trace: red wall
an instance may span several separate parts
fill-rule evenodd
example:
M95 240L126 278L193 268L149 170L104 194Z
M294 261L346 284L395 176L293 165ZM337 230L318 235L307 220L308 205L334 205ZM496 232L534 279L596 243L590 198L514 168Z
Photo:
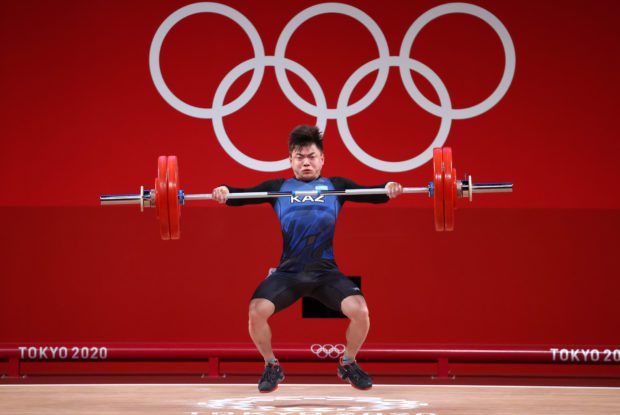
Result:
M290 172L258 172L236 162L220 147L210 120L193 118L174 109L157 93L149 69L149 48L157 28L172 12L190 3L174 1L89 1L37 2L7 1L0 6L0 89L0 130L4 167L0 212L4 221L0 263L0 342L55 341L246 341L246 303L268 268L278 262L281 240L276 218L267 206L232 209L199 202L183 209L181 241L161 242L152 210L141 215L136 208L99 208L98 194L135 192L140 184L152 186L158 154L179 155L183 188L190 193L206 192L218 184L249 185ZM612 1L476 1L504 24L515 45L516 71L507 93L492 109L474 118L452 121L446 144L453 147L457 169L481 181L514 181L514 194L476 197L473 206L462 202L455 233L435 233L432 227L431 201L422 196L405 196L385 206L347 206L342 213L335 242L338 261L344 273L361 275L373 322L369 341L418 343L617 344L619 290L616 236L620 230L620 200L617 189L618 35L619 3ZM473 16L452 14L430 22L416 39L410 56L432 69L444 83L455 108L478 104L496 88L505 65L500 39L488 25ZM246 34L230 20L210 13L185 18L171 30L162 47L161 65L166 81L175 94L192 105L210 107L219 82L234 66L253 56ZM355 70L378 55L371 35L359 24L346 16L322 15L305 22L289 41L286 56L307 68L322 86L329 108L335 107L342 85ZM347 120L353 135L366 152L391 161L413 157L431 144L441 121L415 104L404 90L397 68L391 68L385 88L371 106ZM279 87L272 67L268 67L255 97L223 122L235 146L252 157L272 161L286 156L286 135L296 124L317 122L290 103ZM375 170L358 161L344 145L335 120L329 119L325 130L326 156L325 176L344 175L364 184L394 179L412 187L430 181L431 164L397 174ZM416 18L442 2L433 1L351 2L375 20L386 37L391 55L397 55L405 33ZM226 2L254 24L270 56L283 28L294 15L317 2ZM274 341L341 341L345 321L304 320L298 304L274 318ZM252 76L247 72L229 93L227 101L241 93ZM289 76L300 95L311 102L312 94L299 78ZM426 96L437 102L433 88L419 75L413 76ZM374 72L354 91L353 100L359 99L374 82Z

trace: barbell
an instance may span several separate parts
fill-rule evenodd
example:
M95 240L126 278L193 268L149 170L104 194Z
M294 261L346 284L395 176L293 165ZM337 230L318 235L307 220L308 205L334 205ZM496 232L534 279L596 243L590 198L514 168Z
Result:
M138 194L117 194L100 196L100 205L139 205L142 212L145 207L156 209L156 214L159 221L161 238L165 240L180 238L180 224L181 206L190 200L213 200L212 194L186 194L180 188L178 160L176 156L159 156L154 188L149 190L141 186ZM489 193L512 192L513 184L508 182L490 183L473 183L471 175L462 180L458 180L450 146L433 149L433 179L425 187L403 187L403 194L426 194L433 199L435 230L440 231L450 231L454 230L456 204L457 198L467 198L471 203L474 193ZM328 195L337 196L343 195L350 196L381 194L388 194L385 188L359 189L291 191L228 193L228 199L266 198Z

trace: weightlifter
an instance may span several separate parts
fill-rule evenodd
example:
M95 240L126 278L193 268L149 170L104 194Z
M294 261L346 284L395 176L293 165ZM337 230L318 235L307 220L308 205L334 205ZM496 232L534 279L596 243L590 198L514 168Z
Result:
M384 203L402 193L402 188L399 183L391 182L378 186L361 186L348 179L339 177L326 178L321 176L324 159L322 135L316 126L299 125L289 135L289 157L294 178L269 180L251 188L238 188L226 185L215 188L212 193L216 201L232 206L262 203L271 203L279 219L283 236L283 251L278 268L259 284L252 297L249 307L249 334L265 361L265 370L257 385L260 392L273 392L284 378L283 370L273 352L271 344L271 331L268 320L273 314L286 308L302 297L315 298L331 309L341 312L350 319L346 334L346 347L337 367L339 377L350 382L355 388L366 390L372 388L372 379L356 362L355 358L367 335L369 328L369 317L368 308L361 291L353 282L340 272L334 258L333 241L336 219L345 201L376 203ZM253 199L227 199L229 192L253 192L361 189L384 186L388 194L378 195L350 196L319 195Z

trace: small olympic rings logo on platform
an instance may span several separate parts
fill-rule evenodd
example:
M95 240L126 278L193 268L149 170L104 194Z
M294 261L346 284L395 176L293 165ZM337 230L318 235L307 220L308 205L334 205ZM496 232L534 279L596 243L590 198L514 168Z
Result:
M266 56L261 38L252 23L243 14L224 4L209 2L201 2L185 6L172 13L159 27L151 43L149 62L151 76L160 95L175 109L192 117L212 120L216 137L225 151L235 160L246 167L260 171L281 171L289 168L288 158L276 161L257 160L243 153L233 144L224 127L223 118L237 111L247 104L259 88L266 66L274 67L278 84L289 101L302 111L315 117L317 126L324 132L328 119L335 119L340 135L348 150L361 162L374 169L389 172L400 172L414 169L432 159L432 149L443 145L447 139L452 120L476 117L496 105L506 93L512 81L515 70L516 59L514 46L510 35L500 20L484 8L466 3L448 3L432 8L417 18L408 29L401 44L399 55L391 57L385 36L375 21L363 11L350 5L339 3L322 3L306 8L290 20L279 36L273 56ZM436 73L420 61L410 58L410 52L416 37L426 24L439 17L454 13L468 14L479 18L488 24L499 36L504 50L505 64L501 80L495 90L482 102L466 108L453 108L447 89ZM237 65L223 78L216 90L211 108L193 106L179 99L168 87L163 78L160 66L160 53L163 42L171 28L184 18L199 13L213 13L228 17L239 25L249 37L255 56ZM340 92L336 108L328 108L323 90L316 79L305 67L285 57L286 47L294 32L306 21L316 16L329 13L342 14L357 20L372 34L378 50L378 57L360 67L348 78ZM390 67L398 67L403 84L408 94L418 106L441 119L439 130L431 144L419 154L407 160L397 161L385 161L372 156L360 147L349 130L348 117L358 114L372 104L382 91L387 81ZM250 83L240 96L229 103L224 103L227 92L237 79L250 70L254 71ZM440 104L435 104L424 96L415 85L410 70L415 71L427 79L438 95ZM293 72L307 84L314 98L314 104L303 99L292 87L287 76L286 70ZM349 103L352 93L361 80L373 71L378 71L377 78L368 92L356 102Z
M331 345L333 344L327 344L323 345L319 344L312 344L310 347L311 352L321 359L331 358L334 359L338 358L344 354L345 350L345 345L341 344Z

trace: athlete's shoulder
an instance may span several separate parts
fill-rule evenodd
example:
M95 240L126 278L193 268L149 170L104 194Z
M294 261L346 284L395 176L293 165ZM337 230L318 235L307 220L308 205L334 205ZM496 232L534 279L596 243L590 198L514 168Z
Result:
M277 178L275 179L270 179L263 182L258 186L266 190L265 191L279 191L286 179L282 178Z
M336 176L328 179L333 185L335 189L340 190L351 188L355 183L351 180L347 178Z

